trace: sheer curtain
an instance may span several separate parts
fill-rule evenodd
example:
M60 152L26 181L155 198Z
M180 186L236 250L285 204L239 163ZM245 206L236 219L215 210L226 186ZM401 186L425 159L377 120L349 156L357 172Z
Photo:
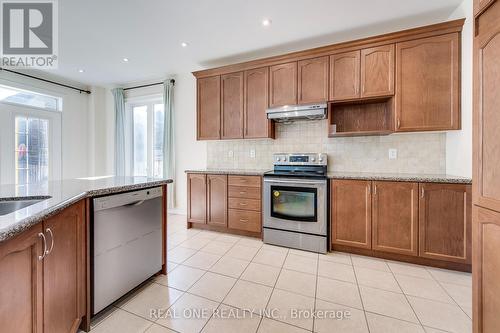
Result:
M125 116L126 108L125 110L124 90L121 88L117 88L112 90L113 98L114 96L115 116L115 176L125 176Z
M174 106L173 102L174 86L175 81L170 79L165 81L163 85L164 91L164 120L163 153L163 178L175 179L175 160L174 137ZM168 192L167 196L168 202L168 206L171 208L175 207L175 183L173 183L168 185Z

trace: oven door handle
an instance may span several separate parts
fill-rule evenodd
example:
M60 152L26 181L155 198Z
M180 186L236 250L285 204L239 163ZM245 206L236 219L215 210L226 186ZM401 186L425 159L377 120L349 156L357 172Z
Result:
M303 180L305 179L300 180L298 179L290 180L276 179L264 178L264 182L267 183L274 183L293 184L307 184L311 185L320 184L326 184L326 180Z

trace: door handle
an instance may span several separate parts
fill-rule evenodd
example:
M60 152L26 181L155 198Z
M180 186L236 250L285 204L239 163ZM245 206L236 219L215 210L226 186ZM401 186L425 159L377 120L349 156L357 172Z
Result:
M425 191L423 186L421 189L421 198L424 198L425 194Z
M43 255L39 255L38 258L39 262L40 261L44 259L47 252L47 247L46 238L44 234L43 233L39 233L38 235L43 241Z
M49 250L48 249L46 253L47 255L50 254L52 252L54 245L54 236L52 231L49 227L48 229L47 227L46 232L50 234L51 238L51 244Z

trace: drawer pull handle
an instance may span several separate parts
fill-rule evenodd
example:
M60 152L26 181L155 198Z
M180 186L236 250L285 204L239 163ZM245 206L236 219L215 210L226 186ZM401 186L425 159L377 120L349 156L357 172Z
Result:
M47 253L47 245L46 238L44 234L40 232L38 235L38 237L42 238L43 244L43 255L39 255L38 258L39 261L43 260L45 257Z
M52 231L49 227L48 229L47 227L46 232L50 234L51 238L51 244L49 250L48 249L46 253L47 255L50 254L52 252L54 245L54 236Z
M248 222L248 219L240 219L239 221L244 223Z
M238 193L242 195L245 194L247 193L244 191L241 191Z
M247 206L247 203L240 203L241 206Z

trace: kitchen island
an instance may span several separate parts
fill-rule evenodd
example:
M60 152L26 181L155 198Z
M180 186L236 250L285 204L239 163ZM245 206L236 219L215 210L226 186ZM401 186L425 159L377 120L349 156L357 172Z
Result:
M103 177L55 181L20 186L12 185L0 185L0 251L0 305L0 326L7 331L54 332L76 332L79 327L88 331L90 327L91 307L91 243L92 199L101 196L157 187L162 187L162 257L163 265L162 272L166 271L166 187L172 180L141 177Z

